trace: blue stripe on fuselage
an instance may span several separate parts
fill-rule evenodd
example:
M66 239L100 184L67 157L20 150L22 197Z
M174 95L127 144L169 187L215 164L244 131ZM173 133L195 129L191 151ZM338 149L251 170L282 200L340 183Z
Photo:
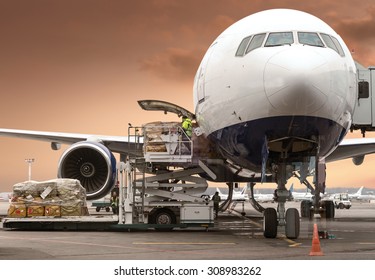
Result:
M341 125L331 120L319 117L299 116L279 116L277 117L269 117L241 123L215 131L209 137L219 148L223 156L231 160L242 167L255 171L260 171L262 164L262 147L264 144L264 139L273 140L285 137L296 137L306 139L319 139L319 157L324 156L339 144L344 136L346 131ZM299 156L297 152L290 159L294 161ZM278 155L271 152L270 156L278 157Z

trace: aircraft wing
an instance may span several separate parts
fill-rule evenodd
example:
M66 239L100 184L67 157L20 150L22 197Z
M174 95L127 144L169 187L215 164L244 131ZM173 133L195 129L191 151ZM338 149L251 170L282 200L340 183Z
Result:
M326 158L326 162L331 162L339 160L345 159L362 156L369 154L375 153L375 138L358 138L354 139L344 139L336 149Z
M143 138L136 139L136 137L116 136L107 136L87 134L70 133L50 132L38 131L24 130L8 129L0 128L0 136L29 139L43 141L47 142L51 142L51 144L73 144L77 142L84 141L101 141L109 149L113 152L119 153L140 152L142 151Z

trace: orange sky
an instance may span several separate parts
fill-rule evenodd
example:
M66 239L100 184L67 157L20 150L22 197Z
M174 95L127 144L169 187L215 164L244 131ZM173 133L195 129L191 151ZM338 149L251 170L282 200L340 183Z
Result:
M0 0L0 92L1 96L0 111L0 127L9 128L116 135L126 135L128 122L137 125L165 118L164 114L143 112L135 102L140 99L160 99L176 103L192 110L192 88L195 72L206 49L219 34L232 23L255 12L272 8L290 8L302 10L318 16L334 28L354 52L354 58L366 66L375 65L375 5L372 0L317 1L214 0L210 1L198 0L189 1L167 0L133 1L91 0ZM32 171L34 180L46 180L56 177L56 166L61 152L51 151L48 143L0 137L0 191L10 190L14 183L27 179L27 165L24 158L36 158ZM356 167L349 160L328 164L328 186L361 186L374 187L375 175L372 171L375 161L375 156L368 156L362 166Z

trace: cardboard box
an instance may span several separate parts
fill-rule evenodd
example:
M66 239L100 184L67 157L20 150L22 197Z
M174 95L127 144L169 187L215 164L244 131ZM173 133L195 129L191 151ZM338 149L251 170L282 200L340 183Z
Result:
M45 206L45 216L49 216L60 217L61 215L61 207L58 205L49 205Z
M21 204L13 203L15 204L11 204L8 209L8 217L18 218L22 218L26 217L27 212L26 210L26 206L25 204Z
M44 216L44 212L45 212L44 206L36 205L32 205L27 207L27 217Z

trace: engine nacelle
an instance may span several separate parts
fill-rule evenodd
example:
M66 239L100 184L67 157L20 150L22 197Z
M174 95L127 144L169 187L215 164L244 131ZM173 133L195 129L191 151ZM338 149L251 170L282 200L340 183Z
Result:
M352 158L352 162L356 165L357 165L357 166L362 164L364 160L364 156L365 158L364 154L363 156L359 156L355 157Z
M113 186L116 174L116 161L110 150L100 143L84 141L74 144L65 151L59 160L58 169L58 178L70 178L79 180L82 185L86 190L87 200L100 198L107 194Z

